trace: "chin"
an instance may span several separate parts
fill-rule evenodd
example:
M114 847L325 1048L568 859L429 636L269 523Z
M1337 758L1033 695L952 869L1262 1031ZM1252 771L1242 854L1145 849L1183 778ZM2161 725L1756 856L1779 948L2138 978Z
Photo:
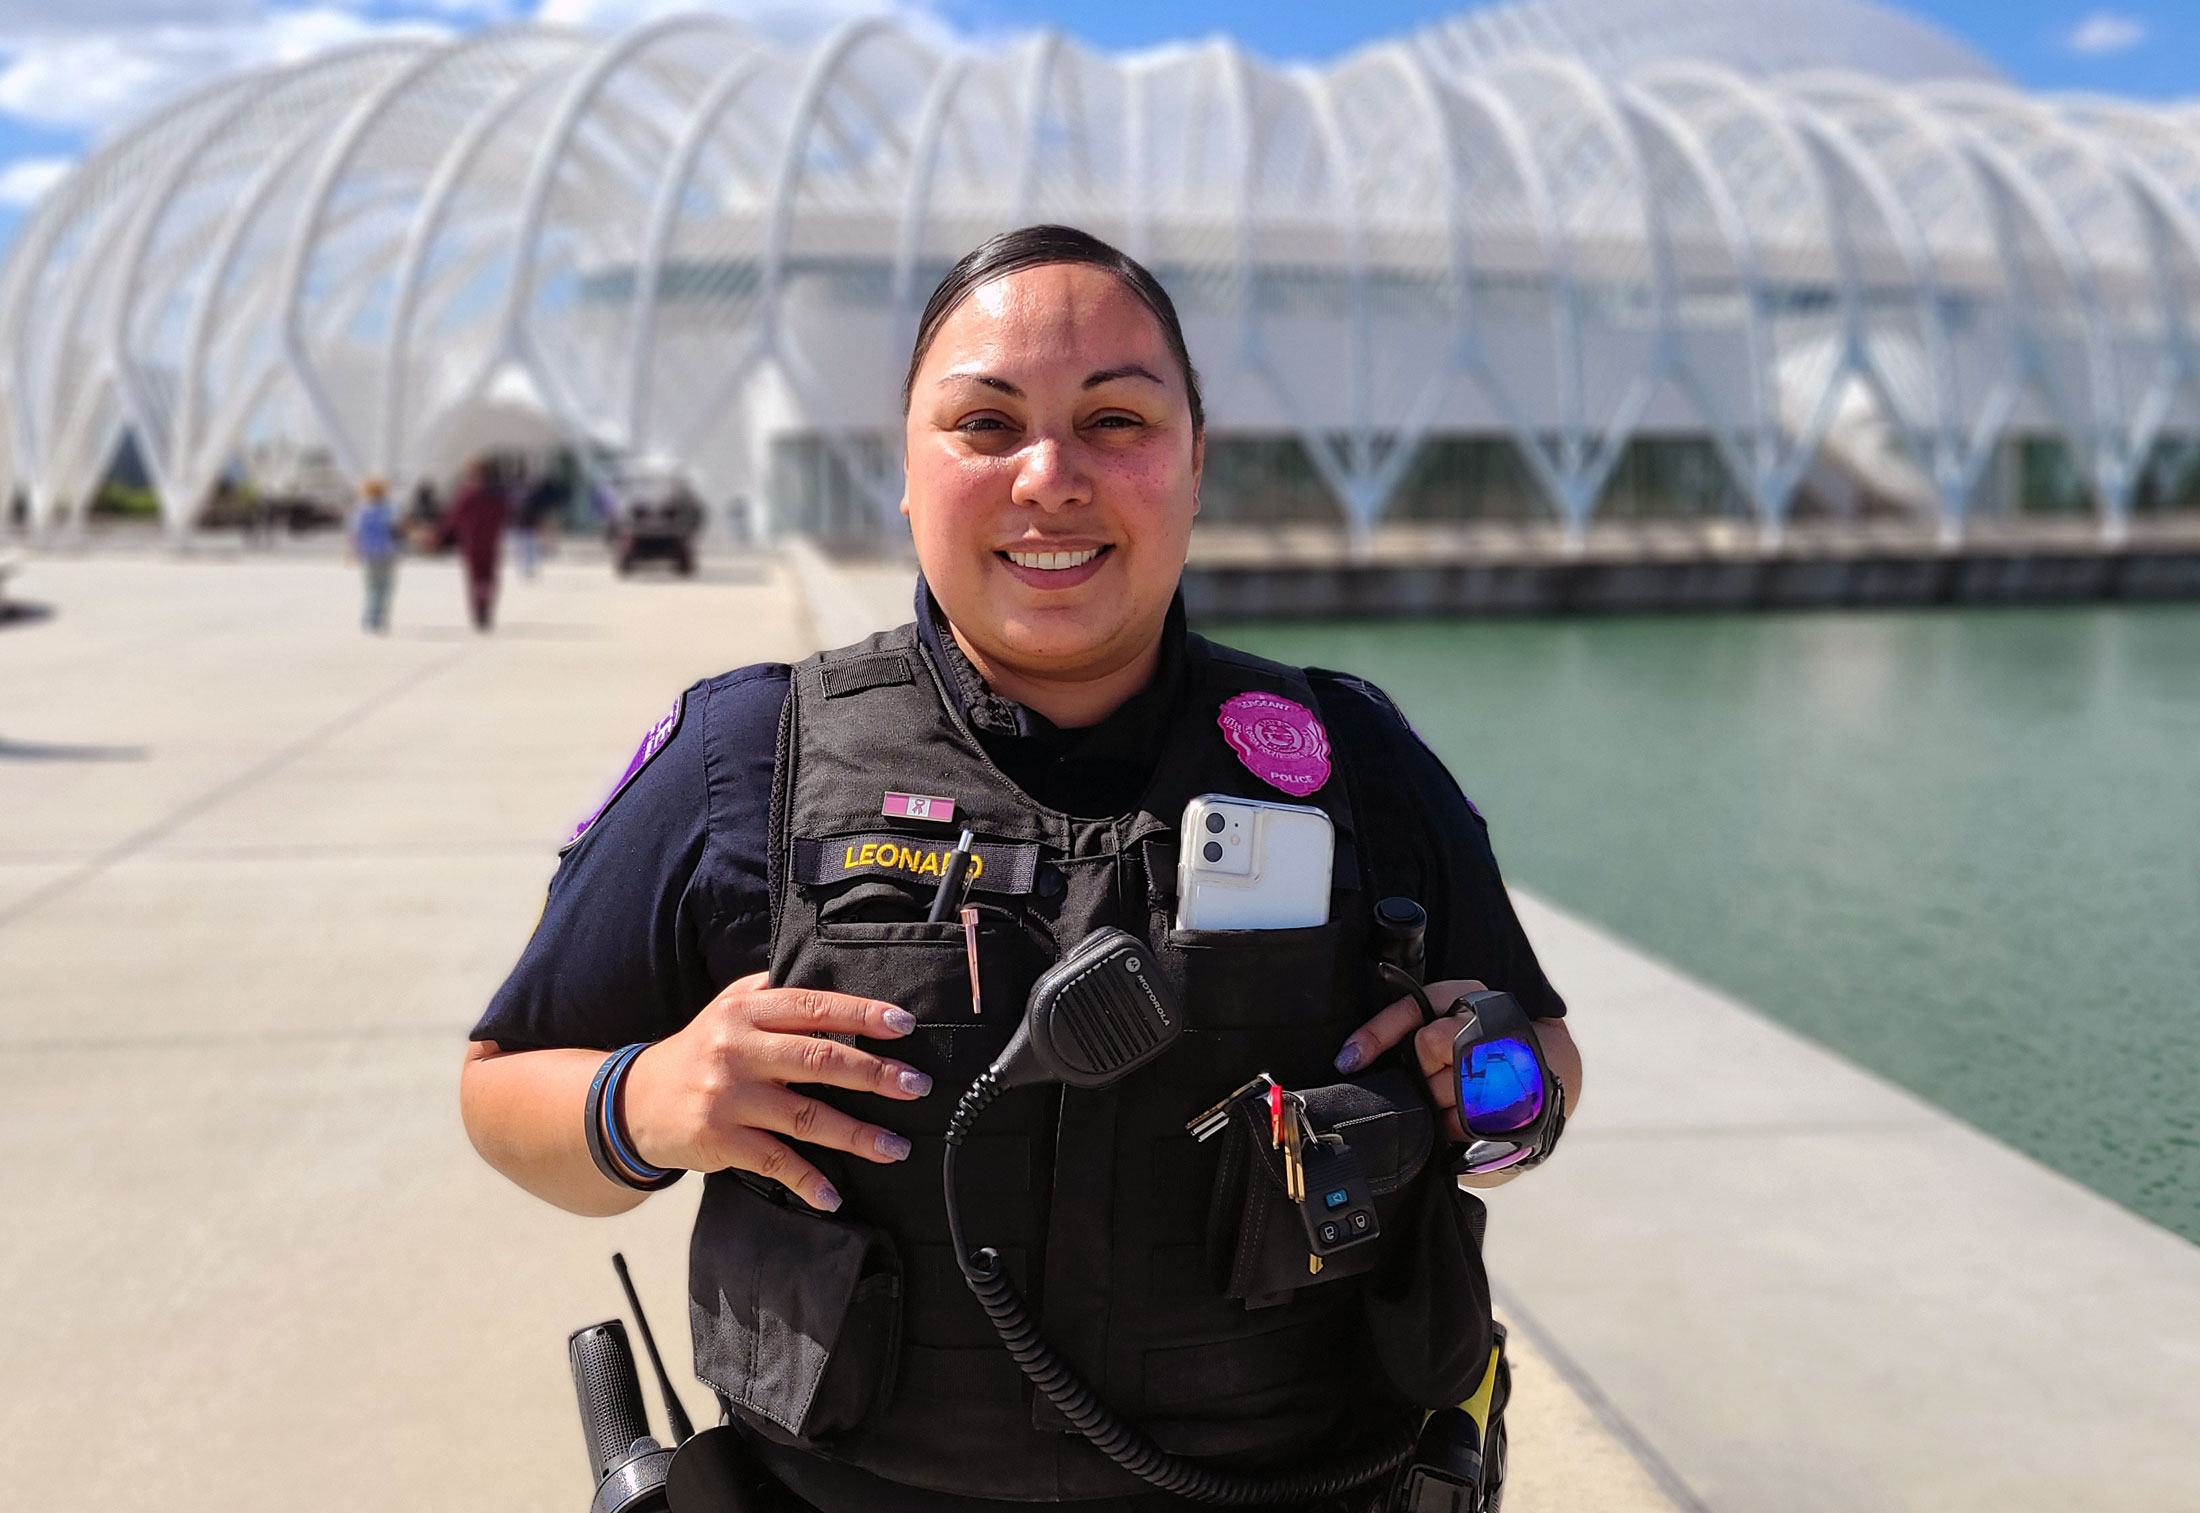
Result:
M1104 654L1120 633L1120 625L1112 618L1104 622L1058 611L1050 614L1013 613L998 625L999 642L1020 661L1039 665L1073 666Z

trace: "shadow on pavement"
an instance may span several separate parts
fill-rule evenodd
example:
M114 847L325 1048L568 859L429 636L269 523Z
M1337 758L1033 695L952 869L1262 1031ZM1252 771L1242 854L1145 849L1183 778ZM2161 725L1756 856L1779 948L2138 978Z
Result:
M0 761L98 762L103 761L141 761L149 755L149 748L142 746L118 746L76 743L18 742L0 735Z
M605 639L605 632L597 627L519 622L495 625L489 631L477 631L467 626L436 626L396 627L388 634L397 639L454 642L497 638L548 641L595 641Z

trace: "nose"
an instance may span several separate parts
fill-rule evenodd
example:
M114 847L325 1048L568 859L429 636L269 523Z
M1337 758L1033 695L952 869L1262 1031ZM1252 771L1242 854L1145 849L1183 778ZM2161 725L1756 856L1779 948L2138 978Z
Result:
M1089 504L1092 499L1091 479L1080 462L1078 446L1055 435L1038 435L1025 449L1015 484L1016 503L1052 513Z

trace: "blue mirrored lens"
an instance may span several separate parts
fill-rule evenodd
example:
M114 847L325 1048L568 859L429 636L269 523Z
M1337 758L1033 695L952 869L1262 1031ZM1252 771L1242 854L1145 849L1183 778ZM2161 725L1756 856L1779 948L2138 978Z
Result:
M1471 1047L1467 1061L1459 1069L1462 1123L1469 1132L1482 1136L1510 1133L1531 1124L1543 1109L1542 1073L1535 1051L1521 1039L1506 1037Z

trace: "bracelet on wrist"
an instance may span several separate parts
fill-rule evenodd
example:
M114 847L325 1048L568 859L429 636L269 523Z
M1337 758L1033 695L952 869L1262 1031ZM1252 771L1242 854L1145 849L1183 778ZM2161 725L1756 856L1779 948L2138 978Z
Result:
M654 1192L670 1186L686 1173L680 1168L658 1168L642 1160L634 1151L633 1142L624 1125L623 1096L626 1072L648 1044L636 1042L613 1053L601 1065L591 1083L584 1113L584 1130L589 1154L600 1172L611 1182L635 1191Z

